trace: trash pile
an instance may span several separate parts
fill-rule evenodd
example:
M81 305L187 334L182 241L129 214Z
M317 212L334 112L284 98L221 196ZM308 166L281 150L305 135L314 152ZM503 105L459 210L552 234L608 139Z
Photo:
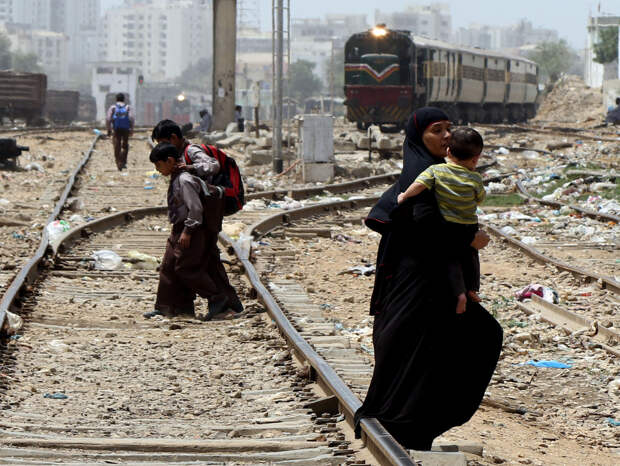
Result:
M532 121L547 121L562 122L574 124L589 121L600 123L604 120L601 90L588 87L580 77L572 75L562 77L552 90L545 98L538 111L536 116Z

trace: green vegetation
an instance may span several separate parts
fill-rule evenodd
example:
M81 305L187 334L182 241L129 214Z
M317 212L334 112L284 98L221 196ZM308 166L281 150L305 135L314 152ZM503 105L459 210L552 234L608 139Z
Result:
M601 27L599 30L599 41L594 44L595 61L601 64L611 63L618 58L618 27Z
M323 87L322 83L319 77L314 74L315 63L303 60L299 60L289 66L290 83L289 81L291 95L300 102L318 93Z
M526 202L524 198L515 193L511 194L498 194L488 195L482 205L483 209L486 206L496 206L500 207L511 206L518 206L523 204Z
M539 65L541 75L544 79L552 82L556 82L562 74L568 72L576 61L578 61L578 57L574 50L570 47L564 39L554 42L548 41L538 44L534 51L527 56Z
M7 36L0 32L0 69L5 70L11 69L20 72L27 72L38 73L43 72L43 68L38 64L38 55L31 53L27 54L20 52L11 53L10 49L11 45L9 38Z
M20 72L39 73L43 72L43 68L38 64L38 56L35 54L25 54L18 52L12 55L12 69L15 71Z

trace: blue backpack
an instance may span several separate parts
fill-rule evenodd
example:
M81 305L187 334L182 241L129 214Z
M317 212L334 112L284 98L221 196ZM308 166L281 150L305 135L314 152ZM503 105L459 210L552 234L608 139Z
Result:
M128 105L120 105L117 103L112 117L113 121L113 127L115 130L120 129L130 129L130 122L128 110Z

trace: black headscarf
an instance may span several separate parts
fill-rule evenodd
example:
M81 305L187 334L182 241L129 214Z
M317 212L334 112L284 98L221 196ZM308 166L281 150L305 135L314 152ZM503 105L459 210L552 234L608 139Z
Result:
M392 214L398 206L397 201L398 194L406 190L409 185L416 179L419 174L431 165L444 162L442 158L438 158L431 155L422 140L422 136L427 127L438 121L449 121L448 115L440 109L435 107L424 107L415 111L410 117L406 127L406 136L403 146L403 168L398 180L395 184L386 191L372 209L365 221L366 225L373 230L383 234L388 230L392 222Z

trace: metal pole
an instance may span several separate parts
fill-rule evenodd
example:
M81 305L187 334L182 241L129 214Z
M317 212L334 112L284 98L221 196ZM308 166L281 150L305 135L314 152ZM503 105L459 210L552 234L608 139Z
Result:
M283 0L277 0L276 44L275 95L275 117L273 135L273 168L276 173L281 173L283 169L282 150L282 113L283 90L282 86L283 70Z
M334 74L334 39L332 36L331 43L331 49L330 72L329 78L330 84L330 112L333 116L334 112L334 83L335 79Z

